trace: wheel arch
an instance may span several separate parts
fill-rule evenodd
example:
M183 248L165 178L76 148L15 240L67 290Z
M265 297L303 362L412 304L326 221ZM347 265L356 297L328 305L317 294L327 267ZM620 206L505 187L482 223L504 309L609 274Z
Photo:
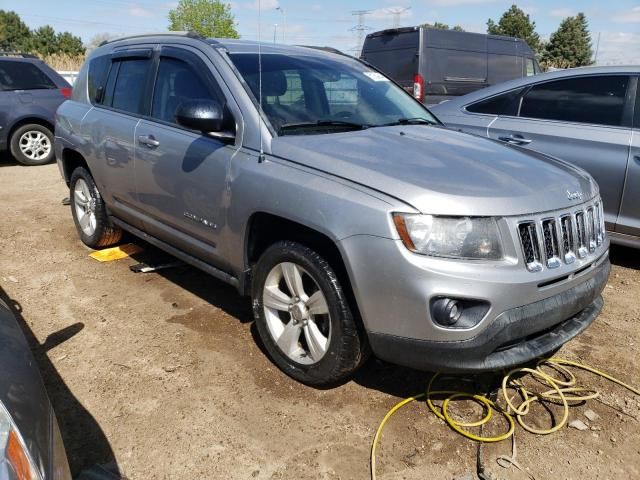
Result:
M54 124L47 119L39 116L28 116L26 117L22 117L14 122L9 130L7 138L8 145L11 142L14 134L18 129L25 125L31 124L35 124L43 126L50 130L53 135L55 129Z
M262 254L268 247L279 241L289 240L297 242L315 251L327 261L335 272L347 296L357 321L361 324L361 319L353 291L352 284L344 258L335 240L325 233L300 223L281 216L261 211L255 213L250 217L246 230L244 252L246 270L249 274L247 281L242 282L244 294L249 294L251 287L251 270Z
M91 173L87 162L83 155L73 149L69 148L63 148L60 160L62 166L62 170L65 181L68 187L72 174L75 169L79 167L83 167Z

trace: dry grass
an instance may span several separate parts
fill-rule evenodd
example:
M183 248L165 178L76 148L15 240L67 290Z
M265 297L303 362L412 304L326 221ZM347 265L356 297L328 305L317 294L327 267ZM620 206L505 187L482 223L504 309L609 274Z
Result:
M64 54L54 54L42 57L42 60L55 70L58 71L78 71L84 61L85 57L84 55L76 56L71 56Z

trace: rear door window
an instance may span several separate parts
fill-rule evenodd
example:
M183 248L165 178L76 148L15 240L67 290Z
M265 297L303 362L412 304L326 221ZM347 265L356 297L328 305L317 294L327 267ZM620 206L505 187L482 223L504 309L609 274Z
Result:
M629 78L625 76L591 76L589 77L573 78L547 82L533 86L524 96L520 111L521 117L613 126L621 126L625 105L625 100Z
M3 90L23 90L46 89L51 89L56 88L55 83L41 70L35 65L29 62L13 61L0 61L0 88Z
M148 71L151 65L151 59L127 59L119 62L120 66L115 84L111 106L116 109L135 114L141 114L143 106L143 96Z
M473 113L487 114L505 116L517 116L520 104L521 95L525 88L522 88L498 95L467 106L466 110Z

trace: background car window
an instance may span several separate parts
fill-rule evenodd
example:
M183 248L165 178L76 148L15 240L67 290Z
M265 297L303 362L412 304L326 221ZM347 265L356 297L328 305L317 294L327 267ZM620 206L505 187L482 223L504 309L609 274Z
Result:
M629 78L625 76L594 76L554 81L536 85L524 96L520 112L521 117L556 120L562 121L617 126L621 125L625 102L626 91Z
M535 65L534 60L530 58L526 58L525 60L526 64L525 76L532 76L536 74Z
M142 98L145 87L145 82L148 70L152 62L148 59L126 59L118 62L119 64L111 101L111 106L116 109L138 114L142 113Z
M509 116L517 116L521 93L522 93L524 89L517 89L470 105L466 108L468 112L487 114Z
M199 99L218 99L210 90L197 72L188 63L172 58L162 56L160 63L155 86L151 114L154 118L168 122L175 123L176 113L179 106L185 101Z
M490 84L497 84L512 79L522 77L522 57L511 55L498 55L490 54L487 55L488 63L488 80Z
M54 82L42 71L35 65L27 62L7 61L2 61L0 64L0 88L3 90L20 90L47 89L56 88Z

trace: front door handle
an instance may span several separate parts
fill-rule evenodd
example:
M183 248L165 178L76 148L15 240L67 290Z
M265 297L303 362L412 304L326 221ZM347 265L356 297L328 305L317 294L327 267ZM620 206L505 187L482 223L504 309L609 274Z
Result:
M531 143L532 141L531 139L527 139L521 136L517 135L511 135L507 136L502 136L497 138L502 141L510 144L519 145L527 145Z
M139 143L145 145L150 148L155 148L159 146L160 142L152 135L139 135L138 138Z

